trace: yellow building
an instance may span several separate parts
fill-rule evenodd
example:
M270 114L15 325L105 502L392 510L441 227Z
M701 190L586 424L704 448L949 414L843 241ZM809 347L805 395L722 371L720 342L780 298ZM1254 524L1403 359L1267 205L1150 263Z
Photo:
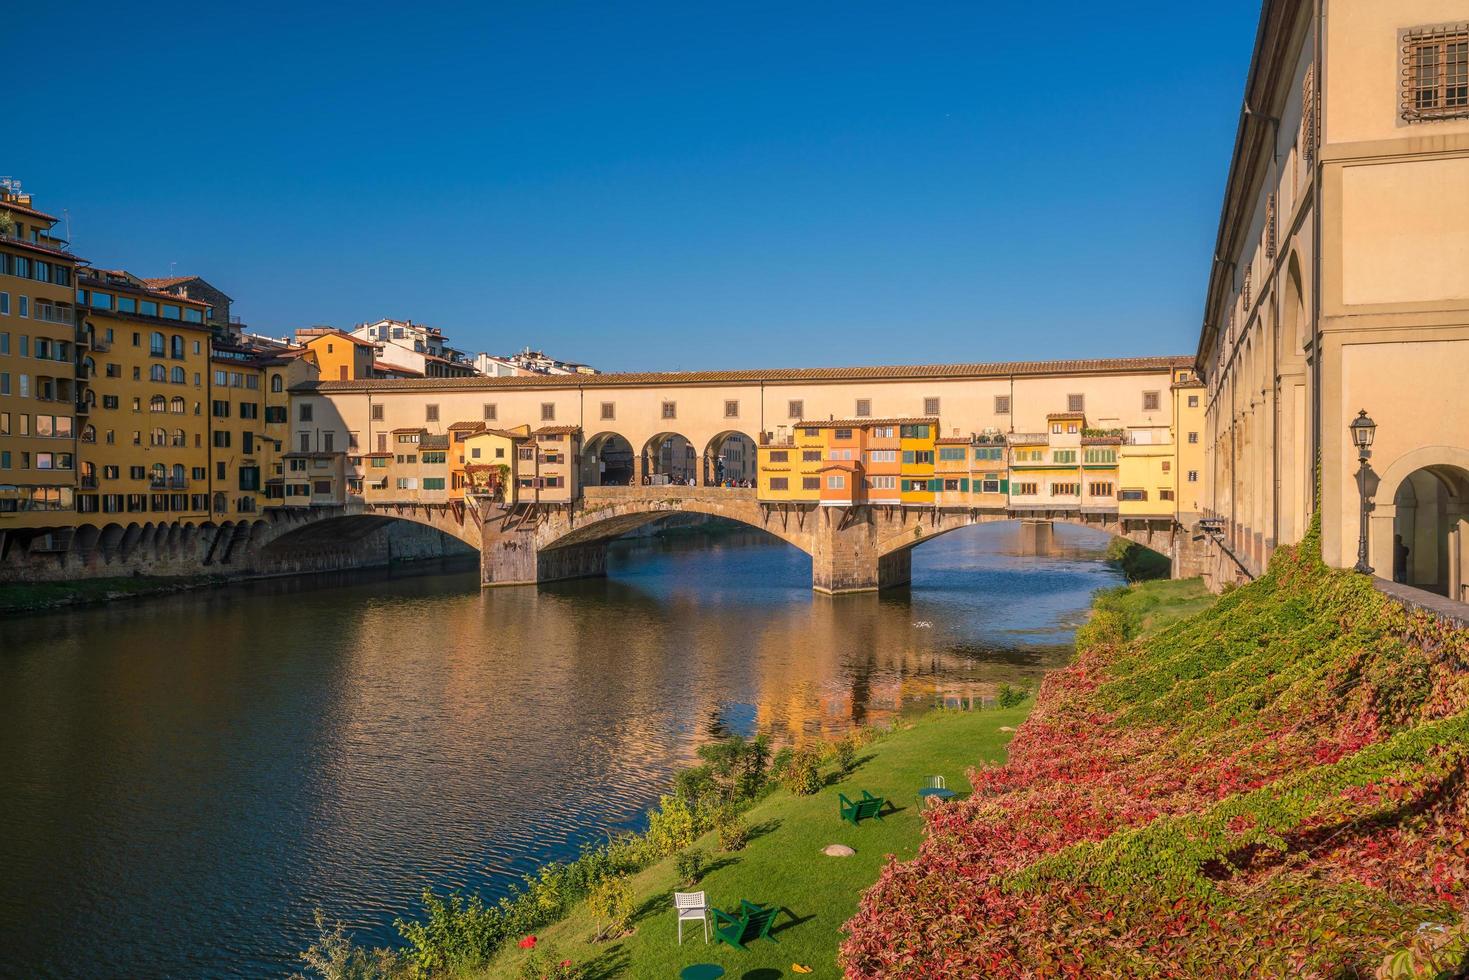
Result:
M1119 515L1124 518L1172 519L1176 508L1173 460L1175 455L1174 445L1167 443L1127 444L1120 448L1119 470L1118 509Z
M78 451L85 498L77 505L82 512L127 516L99 518L105 520L197 523L210 518L213 455L234 448L235 436L228 428L210 432L211 415L233 402L230 388L214 391L210 360L211 329L206 325L208 309L204 304L151 289L140 278L118 270L94 270L78 278L75 295L92 348L83 365L87 419Z
M1207 388L1194 371L1176 370L1171 392L1173 403L1173 438L1176 454L1173 468L1176 474L1176 513L1179 523L1190 528L1204 511L1204 476L1206 457L1205 434L1207 399Z
M1120 459L1123 437L1120 430L1084 435L1080 441L1082 489L1081 508L1085 513L1113 513L1118 511L1118 500L1117 493L1120 480Z
M519 474L523 486L518 500L544 504L568 504L581 495L577 477L580 473L581 429L577 425L542 426L531 433L531 441L534 445L535 464L530 485L525 486L526 469L521 469Z
M348 380L369 379L376 376L375 365L378 347L370 342L334 328L315 327L301 329L296 332L296 342L306 348L317 367L323 380Z
M935 477L936 447L939 420L935 417L924 417L889 420L898 426L900 441L900 475L899 480L900 498L902 505L931 505L935 503L938 484Z
M823 427L822 423L799 421L791 433L781 432L766 435L757 449L757 496L760 501L777 503L790 502L816 504L822 496L820 470L824 464L829 434L834 427Z
M67 243L51 233L57 219L34 208L31 197L7 186L0 186L0 536L10 529L69 526L75 522L78 440L88 412L77 385L76 348L85 335L76 328L73 290L78 259L67 250Z

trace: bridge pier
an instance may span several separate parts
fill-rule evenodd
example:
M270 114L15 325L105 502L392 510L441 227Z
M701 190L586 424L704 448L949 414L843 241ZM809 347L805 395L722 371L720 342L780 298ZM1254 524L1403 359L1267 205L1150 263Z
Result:
M481 587L526 585L577 578L598 577L606 575L606 541L596 541L545 548L538 546L534 528L486 535L481 554Z
M1051 520L1032 520L1028 519L1021 522L1020 533L1020 552L1024 555L1044 556L1051 553L1053 542L1054 526Z

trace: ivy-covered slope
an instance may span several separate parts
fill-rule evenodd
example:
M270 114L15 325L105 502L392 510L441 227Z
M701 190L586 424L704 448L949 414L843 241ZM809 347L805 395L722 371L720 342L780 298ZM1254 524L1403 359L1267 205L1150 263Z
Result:
M1463 781L1469 750L1469 633L1405 610L1376 592L1364 577L1325 568L1314 533L1298 548L1278 551L1266 576L1151 637L1131 640L1126 598L1105 594L1079 637L1075 664L1047 678L1034 713L1012 743L1008 764L972 770L973 797L930 813L928 836L916 861L889 864L848 925L841 961L849 977L1054 976L1450 976L1465 957L1469 869L1469 797Z

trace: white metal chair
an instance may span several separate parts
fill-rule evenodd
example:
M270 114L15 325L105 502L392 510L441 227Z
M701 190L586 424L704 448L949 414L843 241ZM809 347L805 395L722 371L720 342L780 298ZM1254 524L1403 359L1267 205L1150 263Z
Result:
M702 891L694 893L674 892L674 901L678 924L678 939L680 946L682 942L682 926L685 921L699 921L703 924L705 943L709 942L708 933L708 908L705 893Z
M924 788L929 789L946 789L946 783L945 778L941 775L925 776L924 783Z

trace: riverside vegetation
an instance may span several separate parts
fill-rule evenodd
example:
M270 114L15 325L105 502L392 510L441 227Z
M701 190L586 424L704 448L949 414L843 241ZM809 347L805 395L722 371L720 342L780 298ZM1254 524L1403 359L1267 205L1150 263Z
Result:
M890 862L849 925L840 961L847 976L1453 977L1469 972L1469 800L1464 779L1469 750L1469 633L1379 595L1367 577L1325 567L1315 529L1299 547L1277 551L1265 576L1186 617L1190 604L1169 601L1176 583L1153 583L1104 594L1078 638L1075 664L1049 676L1005 763L971 770L972 797L930 813L927 837L916 860Z
M675 976L681 967L700 960L723 962L729 968L787 970L792 962L805 962L827 977L835 971L842 923L856 910L862 892L876 880L887 855L916 856L924 819L913 795L927 773L946 773L952 783L974 761L1002 759L1010 731L1024 718L1029 698L1020 688L1001 687L999 701L1010 706L977 711L936 711L889 731L867 728L823 744L772 753L766 739L726 739L700 747L701 765L677 774L672 790L651 813L646 833L619 835L586 850L575 862L549 865L492 905L473 896L424 894L422 915L397 923L406 945L398 950L367 950L354 945L342 927L318 917L319 940L304 954L309 974L334 980L374 980L393 977L486 977L583 978L617 976ZM788 910L776 923L778 943L761 943L744 952L705 942L696 922L678 946L670 893L691 888L707 891L712 905L732 908L742 897ZM857 785L895 796L899 810L853 829L837 817L836 793L854 794ZM830 843L847 843L858 852L851 858L828 858L819 852Z

